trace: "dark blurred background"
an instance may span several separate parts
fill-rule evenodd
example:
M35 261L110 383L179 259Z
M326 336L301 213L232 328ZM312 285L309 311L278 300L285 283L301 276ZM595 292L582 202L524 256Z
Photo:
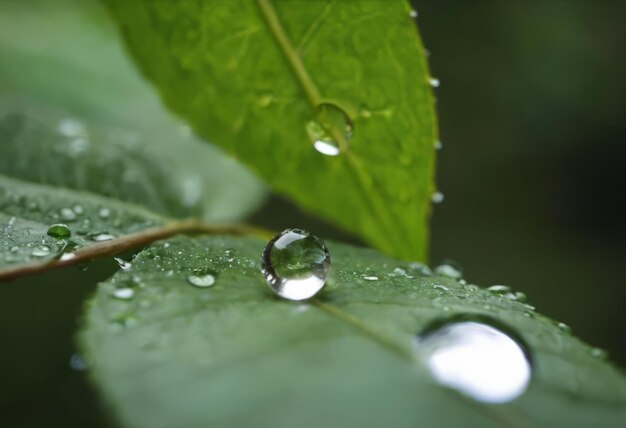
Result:
M626 231L622 223L626 213L622 199L626 183L625 70L626 2L618 1L413 1L421 34L429 51L432 73L442 81L436 91L443 148L438 154L438 186L445 195L444 202L434 207L431 263L451 258L462 265L467 281L484 286L503 283L526 293L537 310L572 327L575 334L592 345L608 349L612 361L626 367L625 312L626 294ZM0 301L0 371L0 426L110 426L100 403L96 400L83 372L70 369L69 361L74 351L73 338L82 306L96 282L109 276L117 266L105 259L78 276L74 268L4 284ZM281 198L273 196L250 220L276 229L296 225L310 228L330 238L350 240L347 236L303 214Z

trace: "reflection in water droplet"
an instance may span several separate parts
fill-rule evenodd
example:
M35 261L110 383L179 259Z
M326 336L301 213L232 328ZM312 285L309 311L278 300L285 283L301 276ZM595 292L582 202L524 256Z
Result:
M324 285L330 270L330 258L328 250L321 239L305 231L298 229L287 229L270 240L263 251L262 260L263 273L267 283L276 294L288 300L303 300L314 296Z
M216 281L217 274L214 272L207 271L205 272L196 272L195 274L187 276L187 281L192 285L203 288L210 287L214 285Z
M436 78L431 78L429 79L429 83L432 87L436 88L440 86L440 80Z
M526 390L531 377L531 366L527 354L521 344L499 329L480 322L468 321L460 321L447 324L427 332L418 338L418 352L423 356L432 375L440 384L454 389L479 401L489 403L506 403L518 397Z
M333 104L325 103L319 105L316 110L314 119L310 121L306 124L306 130L315 150L325 155L332 156L336 156L340 154L340 145L349 143L352 137L353 128L347 114L340 108ZM344 141L337 141L339 139Z
M440 192L434 192L431 197L431 201L436 204L443 202L444 198L444 194Z
M50 247L44 244L40 244L42 245L37 245L33 247L31 251L31 255L35 257L44 257L50 255L51 251Z
M47 231L47 235L57 238L66 238L71 236L71 232L67 225L63 224L54 224L49 227Z
M125 287L123 288L118 288L114 290L112 294L115 298L123 300L128 300L133 298L135 293L133 289L131 288Z

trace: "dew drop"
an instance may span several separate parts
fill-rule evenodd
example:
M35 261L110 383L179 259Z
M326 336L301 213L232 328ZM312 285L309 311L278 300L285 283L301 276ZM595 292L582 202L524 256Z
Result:
M210 271L200 272L198 271L191 275L188 275L186 279L187 279L188 283L197 287L203 288L212 287L216 282L217 273Z
M501 330L485 323L474 321L452 321L428 330L417 339L418 351L425 361L433 378L442 385L456 390L478 401L488 403L506 403L519 397L527 388L532 372L528 354L520 342Z
M333 104L325 103L319 105L315 113L315 117L306 124L306 130L315 150L322 154L329 156L336 156L340 154L340 145L349 143L352 137L353 128L347 114L340 108ZM340 138L342 142L336 140Z
M570 326L562 322L557 322L556 324L558 328L562 333L566 334L570 334L572 330Z
M47 231L47 235L57 238L66 238L71 236L71 232L67 225L59 223L60 224L54 224L49 227Z
M110 214L110 209L106 208L101 208L98 213L99 217L103 219L105 219L109 218Z
M371 275L370 275L363 276L363 279L369 281L377 281L379 278L376 276Z
M135 292L132 288L126 287L122 287L124 288L118 288L114 290L112 294L114 298L122 300L128 300L133 298L135 294Z
M106 241L115 239L115 235L114 235L107 233L98 233L96 234L90 235L90 238L94 241L100 242L101 241Z
M429 83L431 87L436 88L440 86L440 80L436 78L432 77L429 79Z
M425 264L417 262L410 262L407 267L412 273L414 272L419 274L423 276L432 276L433 273L429 266Z
M132 266L133 265L129 262L120 258L116 257L114 257L115 262L116 262L122 271L128 271Z
M303 300L314 296L324 285L330 270L330 258L329 253L323 241L317 237L305 231L298 229L287 229L270 240L263 251L262 258L262 269L266 282L275 293L288 300Z
M443 147L443 145L441 141L440 140L436 140L434 144L434 148L437 150L441 150Z
M436 204L443 202L444 198L444 194L438 191L434 193L433 193L431 197L431 201Z
M44 257L50 255L51 251L50 247L44 244L40 244L33 247L31 251L31 255L35 257Z
M73 208L73 210L76 215L80 215L84 214L84 208L80 205L75 205Z
M439 276L443 276L455 279L459 279L462 278L462 272L460 268L456 267L449 263L444 263L435 267L434 273Z
M415 10L411 10L409 13L410 17L415 19L416 18L418 17L418 12Z
M65 221L74 221L76 218L76 214L72 209L68 208L62 208L60 211L60 218Z

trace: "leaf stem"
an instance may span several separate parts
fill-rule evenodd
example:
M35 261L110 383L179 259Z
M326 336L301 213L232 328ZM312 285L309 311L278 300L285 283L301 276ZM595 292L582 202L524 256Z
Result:
M122 236L108 241L98 242L78 249L70 253L65 253L61 257L50 260L31 262L8 267L0 270L0 281L8 281L19 277L37 274L53 269L89 262L94 259L118 254L125 251L143 247L155 241L168 238L180 234L217 234L242 235L255 235L268 238L274 234L267 230L244 224L234 224L214 225L206 224L198 220L192 219L180 221L172 221L161 226Z

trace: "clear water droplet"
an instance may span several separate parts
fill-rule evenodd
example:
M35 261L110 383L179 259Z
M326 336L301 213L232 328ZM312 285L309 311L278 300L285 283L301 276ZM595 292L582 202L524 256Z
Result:
M217 274L211 271L206 271L202 272L196 272L192 275L188 275L186 279L190 284L201 288L205 288L213 286L216 282Z
M572 331L571 327L568 325L562 322L557 322L556 324L558 328L562 333L566 334L570 334Z
M126 287L122 287L124 288L118 288L114 290L112 294L114 298L122 300L128 300L133 298L135 294L135 292L132 288Z
M323 241L317 237L305 231L298 229L287 229L270 240L263 251L262 258L262 269L266 282L275 293L288 300L302 300L310 298L322 289L330 271L330 255Z
M429 79L429 83L431 87L436 88L440 86L440 80L436 78L432 77Z
M116 262L122 271L128 271L130 268L131 270L132 265L131 263L127 261L117 257L114 257L115 262Z
M520 342L501 330L483 322L471 321L452 321L428 330L417 339L418 351L424 359L431 374L440 384L458 391L478 401L488 403L504 403L517 399L526 389L533 373L527 352Z
M68 208L62 208L60 211L60 218L65 221L74 221L76 218L76 214L72 209Z
M436 140L434 144L434 148L437 150L441 150L443 148L443 144L440 140Z
M99 217L103 219L105 219L109 218L111 211L110 213L110 209L106 208L101 208L98 213Z
M504 294L509 293L511 292L511 288L509 286L503 285L493 285L487 288L487 289L490 293L500 295Z
M333 104L325 103L319 105L316 110L314 119L308 122L306 126L306 130L315 150L322 154L329 156L336 156L340 154L341 146L349 143L352 137L353 128L347 114L340 108ZM344 141L337 141L339 139Z
M42 244L33 247L31 251L31 255L35 257L45 257L51 254L51 249L48 245Z
M425 264L417 262L410 262L407 267L413 273L417 273L423 276L432 276L433 273L430 267Z
M418 17L418 12L414 9L409 12L410 17L415 19L416 18Z
M47 235L57 238L67 238L71 236L71 232L68 226L64 224L58 223L60 224L54 224L49 227L47 231Z
M444 263L437 266L434 271L435 275L448 277L455 279L462 279L462 272L459 267L455 266L448 262L449 263Z
M436 204L443 202L443 201L445 197L443 193L438 191L434 193L433 193L431 197L431 201Z

